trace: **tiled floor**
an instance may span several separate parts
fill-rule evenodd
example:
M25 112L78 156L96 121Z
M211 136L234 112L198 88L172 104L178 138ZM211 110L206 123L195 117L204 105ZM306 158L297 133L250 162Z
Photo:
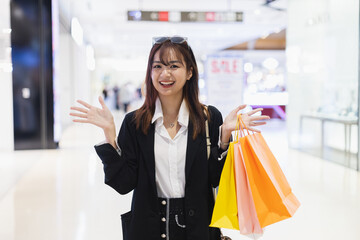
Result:
M65 130L59 150L34 151L0 152L0 240L84 240L121 239L121 233L120 214L126 212L130 207L131 195L121 196L103 183L103 177L102 166L93 149L93 145L102 140L102 132L94 127L86 125L72 125ZM302 205L293 218L268 226L262 239L267 240L340 240L346 239L355 240L360 239L360 174L355 171L294 150L288 150L286 142L285 122L271 121L263 130L263 134L283 169L295 193ZM237 240L248 239L237 232L225 230L224 232Z

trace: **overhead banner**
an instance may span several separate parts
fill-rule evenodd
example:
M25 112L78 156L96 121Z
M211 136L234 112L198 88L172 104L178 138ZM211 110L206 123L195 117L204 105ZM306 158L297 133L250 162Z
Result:
M135 11L128 11L127 16L128 14L128 21L149 21L170 22L243 22L243 12L184 12L162 11L141 11L137 10Z

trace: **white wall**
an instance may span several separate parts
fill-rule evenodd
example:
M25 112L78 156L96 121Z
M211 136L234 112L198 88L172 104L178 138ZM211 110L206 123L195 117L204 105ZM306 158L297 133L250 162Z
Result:
M78 46L71 37L69 33L60 33L59 52L59 70L60 92L61 96L60 99L61 123L63 130L72 123L72 119L69 115L70 107L76 104L75 102L78 98L91 103L91 83L90 72L87 68L86 61L86 50L85 46Z
M68 114L66 114L69 110L69 106L73 103L74 99L74 90L72 77L72 63L73 59L71 57L71 45L73 40L69 34L60 34L59 45L59 77L60 95L61 93L60 102L60 113L61 125L63 129L71 123L71 120Z
M6 29L10 29L10 0L2 0L0 3L0 76L1 84L0 91L1 113L2 117L0 119L0 150L5 150L10 151L14 149L13 125L12 84L12 73L9 66L11 63L11 52L10 48L11 44L10 39L10 33L6 33Z
M74 88L74 100L77 99L81 99L88 102L91 102L91 89L90 72L87 67L86 58L86 48L83 46L77 46L76 43L72 42L72 73L71 80L73 84Z
M320 145L320 121L307 120L304 126L304 135L299 136L299 120L301 114L316 111L321 107L328 112L343 112L350 107L357 108L358 85L359 23L359 0L346 0L342 1L334 0L304 0L300 1L294 0L289 0L288 5L289 19L287 33L287 58L289 103L287 111L288 121L289 145L295 147L306 145L313 147ZM325 141L326 145L344 150L344 126L340 124L328 124L325 128ZM356 152L357 130L354 126L352 133L353 139L352 143L353 147L352 151Z

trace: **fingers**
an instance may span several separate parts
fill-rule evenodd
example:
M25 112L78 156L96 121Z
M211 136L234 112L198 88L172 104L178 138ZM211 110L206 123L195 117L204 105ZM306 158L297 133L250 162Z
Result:
M270 117L265 115L261 115L263 116L251 116L250 119L251 121L255 121L266 120L270 119Z
M248 129L254 132L262 133L261 132L261 131L255 128L253 128L249 127Z
M87 119L87 114L74 113L70 113L71 116L73 116Z
M250 122L250 124L248 125L253 126L257 126L264 125L267 123L265 122Z
M87 108L91 108L91 105L81 100L78 100L76 101Z
M234 109L233 112L237 113L238 112L246 107L248 105L244 104L246 105L241 105Z
M250 116L256 113L257 112L261 111L264 109L262 108L257 108L255 109L250 111L245 114L248 114Z
M103 109L107 108L105 103L102 97L103 96L99 96L99 98L98 99Z
M88 110L84 109L85 108L76 107L72 107L69 109L74 110L84 113L88 113Z
M73 119L73 122L84 123L90 123L88 120L84 119Z

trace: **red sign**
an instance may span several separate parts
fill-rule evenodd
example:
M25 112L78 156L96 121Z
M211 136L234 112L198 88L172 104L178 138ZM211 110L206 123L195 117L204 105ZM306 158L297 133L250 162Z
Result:
M211 61L211 72L214 73L238 73L238 67L237 61L236 59L228 60L223 59L215 60L215 59Z
M165 11L160 11L159 14L159 21L168 21L169 19L169 12Z
M212 22L210 21L215 21L215 12L206 12L206 21Z

